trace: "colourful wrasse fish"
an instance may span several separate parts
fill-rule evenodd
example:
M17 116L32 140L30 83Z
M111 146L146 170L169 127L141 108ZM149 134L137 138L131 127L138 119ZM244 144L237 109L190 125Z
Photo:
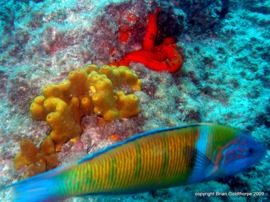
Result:
M245 133L233 128L212 124L196 124L188 126L168 128L149 131L134 136L122 142L110 146L102 150L87 156L79 161L74 165L60 167L50 171L21 181L3 188L13 188L15 197L14 201L26 202L47 201L55 201L74 196L104 194L124 194L144 192L178 185L196 183L224 176L229 176L246 169L257 162L265 155L266 149L264 145L258 142Z

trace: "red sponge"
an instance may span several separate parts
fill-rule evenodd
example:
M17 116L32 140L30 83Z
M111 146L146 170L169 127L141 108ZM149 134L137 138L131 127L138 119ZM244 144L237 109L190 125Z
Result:
M156 37L157 33L157 16L161 9L159 8L153 13L149 14L148 19L148 23L142 46L143 48L140 50L134 51L125 55L121 60L110 65L124 65L126 66L130 64L130 62L136 62L144 64L148 68L157 71L163 71L174 72L182 67L183 59L182 55L177 51L176 46L176 42L174 38L168 37L164 39L161 45L155 46Z

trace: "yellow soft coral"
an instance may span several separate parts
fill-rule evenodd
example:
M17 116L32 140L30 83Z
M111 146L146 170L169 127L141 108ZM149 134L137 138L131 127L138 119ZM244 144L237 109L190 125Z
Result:
M103 116L105 120L112 120L118 118L119 118L119 113L117 109L116 108L116 104L114 94L112 81L104 74L101 74L95 71L94 71L89 74L88 79L90 94L93 102L94 107L94 111L97 115L101 115Z
M32 103L30 107L30 111L32 115L32 118L36 120L43 120L45 119L47 114L46 115L46 111L43 105L44 103L45 97L43 96L37 96Z
M81 133L81 129L79 121L79 118L80 114L78 115L75 113L79 113L79 107L76 99L71 99L71 101L69 105L64 101L59 98L51 97L49 97L44 103L44 107L48 113L46 120L51 127L52 129L51 133L49 135L53 141L56 145L56 151L60 150L61 145L66 142L72 138L74 138L78 137Z
M82 117L89 114L94 113L104 118L105 122L120 118L127 118L135 115L139 113L139 102L137 97L133 94L126 94L120 88L129 89L130 93L141 89L141 82L135 73L127 67L123 66L118 67L106 66L98 67L95 65L87 65L79 69L70 72L67 79L57 84L51 84L43 88L42 95L36 97L33 101L30 107L30 111L33 119L47 121L51 128L51 132L41 144L39 150L32 142L26 141L21 142L21 151L15 159L16 168L19 169L26 165L28 169L28 175L32 175L54 167L57 160L55 152L60 151L62 145L71 139L77 139L80 135L82 131L80 124ZM27 152L26 147L29 147L29 152Z
M136 74L127 67L125 66L121 66L116 68L112 66L108 66L104 65L106 66L101 67L99 72L105 74L112 82L115 87L127 86L131 87L133 91L137 91L140 90L141 86L141 80L139 80Z
M58 165L57 155L54 153L56 152L51 149L53 148L51 144L53 144L51 140L48 140L51 138L46 138L44 142L41 145L40 149L39 149L35 146L33 142L27 139L23 139L20 144L21 151L16 156L14 160L15 164L15 168L18 170L25 169L24 175L25 177L29 177L41 172L54 168Z
M118 93L117 91L117 105L119 110L120 116L121 117L127 118L134 115L134 114L138 114L139 112L138 104L139 102L138 98L133 94L125 95L123 91L119 91Z
M82 116L89 114L93 111L96 114L102 116L105 120L110 121L119 118L125 118L136 115L139 111L139 107L138 100L133 98L137 96L127 96L123 100L123 91L120 98L118 92L121 87L128 87L133 91L140 90L141 82L135 73L127 67L123 66L118 67L106 66L107 65L98 68L94 65L88 65L80 69L70 72L68 76L68 80L65 80L59 84L53 84L46 86L43 90L43 96L38 96L32 104L30 109L33 118L37 120L44 120L50 110L44 108L45 99L52 97L60 99L66 103L76 123L79 123ZM128 103L133 103L129 108L127 107Z
M123 91L119 91L120 87L128 86L133 91L140 90L141 86L141 82L138 78L136 74L127 67L123 66L117 67L119 68L108 66L102 66L97 73L95 70L88 75L88 83L90 88L90 94L92 98L94 108L94 112L97 114L102 115L105 120L109 121L113 120L117 118L127 118L138 114L139 110L139 103L137 97L133 94L125 95Z

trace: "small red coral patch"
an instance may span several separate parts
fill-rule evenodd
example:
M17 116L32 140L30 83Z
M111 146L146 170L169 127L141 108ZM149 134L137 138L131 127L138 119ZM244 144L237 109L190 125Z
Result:
M171 37L168 37L163 40L162 44L156 46L155 41L156 43L156 38L158 30L157 25L157 16L161 10L157 8L154 13L149 14L148 19L148 23L142 46L143 48L140 50L134 51L125 55L121 60L113 63L110 65L128 65L132 62L136 62L144 64L148 68L157 71L162 71L175 72L182 67L183 59L182 55L178 52L175 39ZM129 36L128 32L124 32L120 30L121 41L127 41Z

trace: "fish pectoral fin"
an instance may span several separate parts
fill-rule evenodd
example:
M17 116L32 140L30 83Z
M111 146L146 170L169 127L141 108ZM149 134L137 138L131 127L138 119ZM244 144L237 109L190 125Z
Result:
M189 180L190 183L199 182L207 178L211 173L211 171L214 166L213 162L204 154L202 152L195 148L188 147L187 149L189 154L192 156L191 160L193 163L193 169L190 177Z
M185 149L187 154L188 153L191 157L190 161L191 160L193 160L194 163L197 162L197 166L202 167L200 168L204 168L210 165L214 165L212 161L203 153L197 149L195 148L190 147L186 147Z

